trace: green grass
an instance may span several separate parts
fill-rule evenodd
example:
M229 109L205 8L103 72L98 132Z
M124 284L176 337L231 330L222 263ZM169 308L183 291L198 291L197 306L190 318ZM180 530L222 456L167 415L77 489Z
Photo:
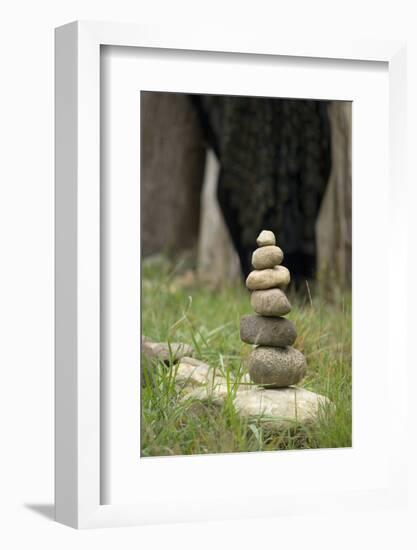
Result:
M320 422L315 427L303 426L276 434L270 434L263 429L261 422L241 420L233 408L233 384L229 397L221 408L214 405L182 400L174 381L174 370L161 366L153 370L153 383L142 388L141 397L142 430L141 437L142 456L238 452L316 448L351 447L351 296L346 293L337 293L332 302L324 301L318 288L310 288L308 293L288 293L293 309L288 316L296 325L298 336L294 346L305 354L308 365L307 375L299 385L329 397L336 406L335 412L323 414ZM249 292L239 284L216 290L197 284L185 289L178 281L178 272L169 262L162 260L144 264L142 271L142 333L156 341L177 341L193 344L195 356L220 370L224 374L239 381L244 372L242 361L252 347L241 342L239 336L240 316L251 312Z

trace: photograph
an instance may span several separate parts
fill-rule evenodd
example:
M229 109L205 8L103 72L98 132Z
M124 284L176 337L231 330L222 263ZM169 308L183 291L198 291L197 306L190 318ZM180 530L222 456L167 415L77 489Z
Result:
M417 549L417 444L413 434L417 425L415 325L417 303L415 237L417 230L416 96L417 92L417 43L415 2L349 3L344 10L329 0L245 4L241 2L124 2L3 1L2 128L3 134L0 290L2 393L2 519L0 549L70 549L269 550L274 543L291 550Z
M141 154L141 457L352 447L352 370L351 281L352 247L351 150L352 102L343 101L195 94L141 91Z

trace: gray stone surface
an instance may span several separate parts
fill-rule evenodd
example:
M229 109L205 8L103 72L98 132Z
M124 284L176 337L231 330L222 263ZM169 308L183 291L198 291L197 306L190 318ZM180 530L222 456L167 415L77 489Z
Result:
M279 346L283 347L293 345L297 335L295 327L293 323L287 319L280 317L276 318L270 317L265 317L257 315L248 315L241 318L240 327L240 337L242 341L251 344L256 344L266 346Z
M285 315L291 311L291 304L282 290L275 288L274 289L262 290L256 290L251 293L251 305L255 312L261 315L271 317L277 317Z
M273 288L279 288L283 289L287 287L290 281L290 272L286 267L279 265L272 268L251 271L246 280L246 285L249 290L261 290Z
M249 355L246 360L246 364L252 381L256 384L272 388L277 387L284 387L296 384L304 377L306 370L306 361L304 355L299 351L291 347L279 348L274 347L258 346Z
M275 245L276 244L276 240L275 236L273 232L268 230L263 230L259 235L256 241L259 247L271 245Z
M281 249L277 246L267 245L259 248L254 251L252 257L252 264L255 269L262 269L271 268L282 263L283 257L283 253Z

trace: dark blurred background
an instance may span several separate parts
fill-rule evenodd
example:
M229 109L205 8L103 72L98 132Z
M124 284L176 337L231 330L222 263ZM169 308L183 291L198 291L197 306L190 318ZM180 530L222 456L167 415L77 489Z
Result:
M216 285L249 274L251 253L256 246L256 237L263 228L273 230L285 255L283 263L289 268L295 285L315 277L331 286L348 287L351 281L351 103L308 100L141 92L141 208L142 256L146 258L159 254L175 257L187 254L193 259L196 272L201 280Z

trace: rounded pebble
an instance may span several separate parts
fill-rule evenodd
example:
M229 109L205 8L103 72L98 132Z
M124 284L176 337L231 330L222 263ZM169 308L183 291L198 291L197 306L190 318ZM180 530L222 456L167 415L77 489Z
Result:
M256 241L258 246L260 247L270 245L274 245L276 244L276 240L275 236L273 232L268 230L263 230L259 235Z
M251 352L246 361L247 366L251 380L256 384L265 387L286 387L298 383L304 377L306 370L306 361L304 355L299 351L291 347L282 348L258 346Z
M283 257L283 252L279 247L271 245L267 245L259 248L254 251L252 257L252 264L255 269L259 270L263 269L272 268L282 263Z
M240 336L241 340L249 344L256 344L265 346L282 347L288 346L293 344L297 335L294 324L288 319L281 317L276 318L272 317L265 317L257 315L245 315L240 322Z
M285 315L291 311L291 305L283 291L277 288L264 290L256 290L251 293L251 305L255 312L262 316L273 317L279 317Z

